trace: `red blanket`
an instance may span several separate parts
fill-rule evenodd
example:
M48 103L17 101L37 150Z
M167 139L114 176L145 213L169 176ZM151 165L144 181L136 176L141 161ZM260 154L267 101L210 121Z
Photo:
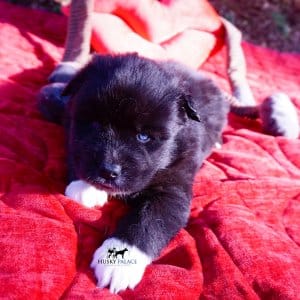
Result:
M36 108L35 95L61 57L67 18L49 13L26 9L0 2L0 195L0 295L6 299L197 299L281 299L300 299L300 141L262 135L259 121L252 121L230 116L229 124L224 133L224 144L221 150L217 150L206 160L195 181L194 196L189 224L175 237L157 260L147 268L144 278L134 291L128 290L112 296L107 289L98 289L89 265L94 251L114 228L117 221L126 211L125 205L113 200L102 208L87 209L63 196L66 174L63 130L58 126L44 121ZM300 56L283 54L245 44L250 83L258 100L278 90L286 91L300 111ZM221 51L204 64L203 69L227 89L224 56Z

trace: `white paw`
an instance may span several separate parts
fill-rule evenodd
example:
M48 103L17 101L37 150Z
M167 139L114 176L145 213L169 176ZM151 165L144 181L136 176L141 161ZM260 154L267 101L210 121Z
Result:
M101 247L100 247L95 251L92 262L90 266L94 269L95 276L97 279L97 285L102 288L103 288L109 285L111 293L117 293L128 288L133 289L142 279L146 266L150 264L152 260L148 255L134 246L128 244L116 238L112 238L105 240Z
M108 194L104 191L100 190L86 182L82 180L76 180L78 181L73 181L66 187L65 194L66 196L87 207L93 207L97 205L102 206L107 202Z

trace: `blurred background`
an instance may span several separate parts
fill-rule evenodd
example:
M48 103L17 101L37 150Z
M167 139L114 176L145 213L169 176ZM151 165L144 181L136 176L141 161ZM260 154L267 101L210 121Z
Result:
M279 51L294 52L300 53L300 0L242 0L238 1L234 0L209 0L218 12L221 15L236 25L243 33L243 39L258 45L275 49ZM9 0L10 2L22 5L29 6L33 8L42 9L57 13L61 12L58 4L52 0Z

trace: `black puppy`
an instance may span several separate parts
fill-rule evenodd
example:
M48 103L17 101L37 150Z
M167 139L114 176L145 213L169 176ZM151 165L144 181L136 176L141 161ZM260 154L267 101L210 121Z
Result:
M63 94L70 96L68 107L69 122L68 127L68 147L71 179L65 194L89 206L88 201L106 200L106 193L124 200L131 206L130 213L123 218L118 225L116 232L96 250L92 264L100 287L109 286L112 292L135 287L141 279L145 269L181 228L185 226L188 219L194 176L204 160L210 153L213 146L220 138L221 131L227 119L228 106L221 93L212 81L189 69L173 62L157 62L131 54L114 56L94 56L91 62L78 73L65 89ZM127 248L131 264L125 268L113 265L106 265L98 262L107 256L107 250L113 247L117 249Z

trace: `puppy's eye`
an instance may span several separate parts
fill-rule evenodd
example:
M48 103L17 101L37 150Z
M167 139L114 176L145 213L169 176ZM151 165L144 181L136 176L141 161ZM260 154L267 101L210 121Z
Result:
M136 136L137 140L142 143L146 143L150 141L151 139L151 138L148 134L144 133L138 133Z

